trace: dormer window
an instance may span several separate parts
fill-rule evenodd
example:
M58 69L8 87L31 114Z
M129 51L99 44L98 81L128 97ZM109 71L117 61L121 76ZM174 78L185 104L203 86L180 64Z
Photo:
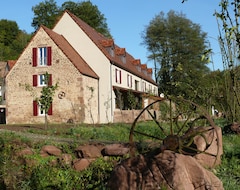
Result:
M139 64L137 67L137 69L140 73L141 72L141 68Z
M116 48L115 51L116 55L120 57L121 61L124 63L126 63L126 52L125 48Z
M148 68L147 70L147 74L151 79L152 77L152 68Z
M122 62L125 64L126 64L126 56L122 56L120 57Z
M114 40L112 39L105 39L101 41L102 46L107 49L108 53L113 57L114 57L114 47L115 49L114 44Z
M140 59L135 59L131 61L134 66L135 66L139 73L140 71L141 73L141 63Z
M108 47L107 50L111 56L112 57L114 57L114 47Z
M141 66L141 70L143 74L144 73L147 77L147 65L146 64L142 64Z

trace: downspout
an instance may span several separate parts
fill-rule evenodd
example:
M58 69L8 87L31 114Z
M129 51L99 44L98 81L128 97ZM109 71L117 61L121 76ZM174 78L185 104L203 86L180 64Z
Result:
M98 123L100 123L100 80L101 80L99 77L98 84Z
M113 98L112 100L113 96L112 98L113 91L112 93L113 88L112 83L112 63L110 60L110 90L111 94L110 92L111 96L110 94L111 104L111 122L113 122L113 116L114 118L113 111Z

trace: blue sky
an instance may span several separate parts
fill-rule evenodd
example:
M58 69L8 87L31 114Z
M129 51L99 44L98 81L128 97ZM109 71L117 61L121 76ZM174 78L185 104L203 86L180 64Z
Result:
M93 4L98 6L98 8L107 20L108 26L116 44L121 47L126 49L134 58L141 59L141 63L147 63L148 67L152 67L152 63L146 59L148 54L146 47L141 44L143 40L141 35L145 28L154 17L162 11L166 14L171 10L185 14L188 19L195 23L200 25L202 31L207 33L209 37L208 39L213 50L213 54L212 58L214 64L209 64L209 68L212 70L221 69L222 71L223 66L221 60L220 48L217 40L218 34L218 30L216 18L213 15L215 11L220 9L219 4L220 0L189 0L184 3L181 3L182 0L90 0ZM9 0L5 1L1 0L0 5L1 9L0 14L0 19L15 20L21 30L24 30L29 33L33 32L34 30L31 26L33 15L32 7L37 5L45 0ZM66 0L55 0L60 7Z

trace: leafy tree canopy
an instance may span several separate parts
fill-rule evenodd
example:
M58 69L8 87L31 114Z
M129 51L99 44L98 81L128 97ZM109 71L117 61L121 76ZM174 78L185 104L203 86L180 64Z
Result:
M53 28L54 24L55 24L57 19L59 16L60 12L59 8L54 0L46 0L43 2L41 2L37 5L32 7L32 11L34 12L34 17L32 22L32 26L37 30L38 29L40 25L44 25L48 27L49 28Z
M0 59L1 61L5 61L13 59L17 59L17 58L22 51L28 41L29 41L30 37L26 32L20 30L16 22L4 19L0 20Z
M208 61L207 56L203 56L208 52L206 40L205 39L207 34L203 32L198 24L195 24L185 17L185 15L181 13L180 14L170 10L166 17L162 11L152 19L146 28L143 34L143 43L147 48L150 53L149 59L154 61L155 65L155 73L156 81L159 85L160 89L159 91L164 93L167 95L180 95L186 98L192 99L198 97L198 90L203 84L201 78L210 71L207 65Z
M35 29L38 29L40 25L44 25L48 27L49 28L53 28L55 24L59 18L65 10L68 10L97 30L100 33L107 37L111 37L106 21L106 19L103 14L99 11L98 7L94 5L89 1L78 2L68 1L64 2L61 7L58 7L55 1L53 0L44 0L46 1L40 3L32 8L33 11L35 16L34 16L33 20L32 25Z

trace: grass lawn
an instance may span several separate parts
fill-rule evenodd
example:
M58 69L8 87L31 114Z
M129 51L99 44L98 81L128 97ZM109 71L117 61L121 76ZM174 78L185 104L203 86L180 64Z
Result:
M64 125L49 125L48 129L44 129L44 126L26 126L21 128L21 132L25 132L64 138L68 138L87 142L91 141L111 143L116 142L129 142L129 136L131 125L127 124L110 124L106 125ZM214 174L219 177L223 184L225 190L235 190L240 187L240 136L233 134L223 134L223 145L224 153L222 157L222 164L213 170ZM151 122L146 123L141 123L140 126L143 131L150 132L150 134L156 134L159 136L161 136L156 129ZM106 164L102 159L96 163L100 165L101 172L101 177L104 177L104 168L107 168L108 175L111 170L111 166ZM7 134L0 134L0 137L4 144L9 144L11 141L11 133ZM70 177L75 179L70 173L61 170L57 171L53 171L61 174L64 179ZM97 166L94 168L87 171L86 170L87 174L82 174L89 176L89 178L93 179L91 175L95 175L94 171ZM39 168L35 169L41 178L41 175L49 175L49 173L45 173ZM145 139L140 135L136 135L135 138L136 141L144 141ZM20 126L13 126L17 129L15 130L20 129ZM221 123L217 123L219 127L223 127ZM6 163L10 161L10 154L6 162ZM26 143L30 143L28 139L25 139ZM3 157L0 159L4 160L7 158ZM2 151L6 154L6 149ZM83 178L82 181L87 180ZM9 128L6 125L5 128ZM39 176L35 176L36 179ZM13 140L16 141L16 138Z

